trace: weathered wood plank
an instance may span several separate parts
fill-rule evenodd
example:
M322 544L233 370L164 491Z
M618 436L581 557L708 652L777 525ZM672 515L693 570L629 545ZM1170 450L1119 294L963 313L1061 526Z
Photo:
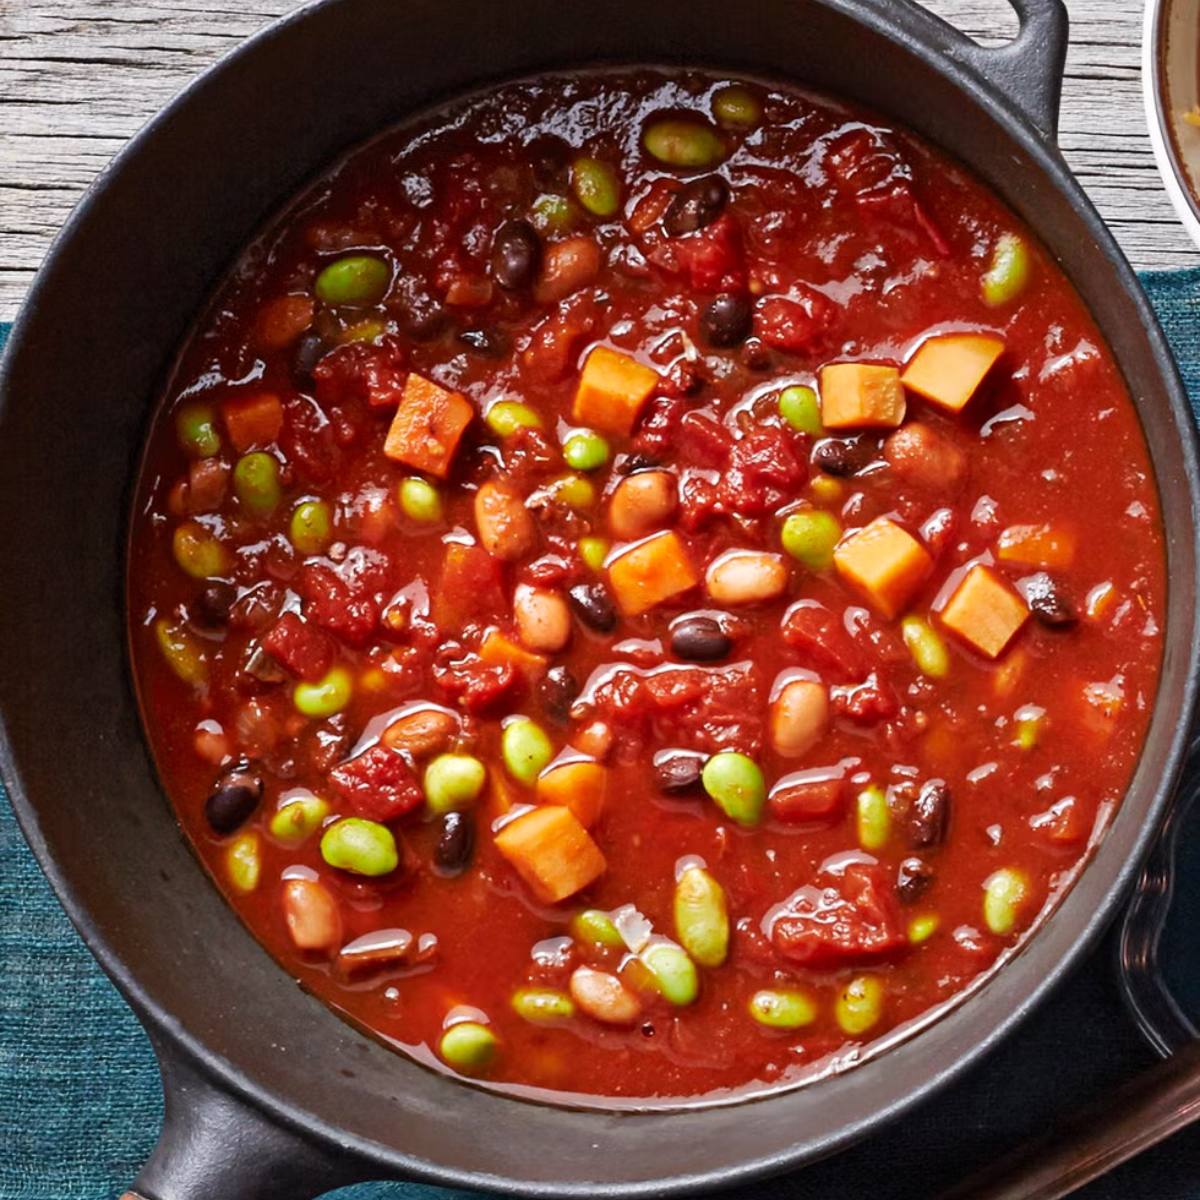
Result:
M53 236L82 192L124 141L188 81L236 43L298 4L291 0L0 0L0 320L11 318ZM1061 140L1066 157L1137 267L1195 266L1200 259L1174 217L1155 170L1142 112L1139 73L1141 0L1068 0L1073 26L1064 95ZM980 41L994 45L1012 36L1017 23L1005 0L926 0L931 8Z

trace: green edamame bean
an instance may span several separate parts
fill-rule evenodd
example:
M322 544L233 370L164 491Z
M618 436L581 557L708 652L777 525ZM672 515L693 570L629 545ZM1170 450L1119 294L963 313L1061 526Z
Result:
M607 913L599 910L589 909L578 913L573 919L571 925L572 935L578 940L592 946L624 949L625 943L620 931Z
M184 627L172 625L166 618L159 618L154 623L155 638L160 650L174 674L184 682L198 687L207 681L207 660L201 645Z
M571 203L566 196L548 193L540 196L534 204L532 210L532 222L540 232L565 232L571 227L573 215Z
M914 945L919 944L929 939L936 931L940 924L940 920L935 914L927 914L913 918L908 925L907 934L908 941Z
M778 410L782 418L795 430L817 437L824 434L819 400L813 388L803 385L794 385L781 390L778 400Z
M400 861L393 833L383 824L362 818L350 817L336 821L324 832L320 844L321 857L332 867L365 876L382 876L394 870Z
M550 485L554 498L574 510L590 508L595 504L597 496L596 489L591 480L582 475L573 474L561 476Z
M727 957L730 932L725 892L719 882L704 868L694 864L684 869L677 880L674 897L674 918L676 933L683 947L698 965L710 968L720 966Z
M790 556L812 571L824 571L832 565L834 550L842 534L841 525L833 514L820 509L802 509L788 515L785 519L781 531L781 542L784 549Z
M445 1063L466 1074L474 1074L484 1072L494 1059L498 1048L498 1040L493 1032L485 1025L471 1021L460 1021L445 1031L439 1044L439 1052Z
M948 674L950 667L949 651L944 641L930 623L917 616L908 616L901 621L901 631L903 639L920 671L929 678L943 678Z
M982 278L981 288L983 301L990 307L999 307L1016 299L1027 286L1031 272L1031 256L1026 242L1017 234L1005 233L998 238L993 250L989 265Z
M761 820L766 798L766 788L762 771L754 761L740 752L727 750L712 756L704 766L701 777L702 784L706 792L728 817L744 826L757 825Z
M504 763L510 775L519 782L532 787L540 773L551 760L554 752L552 744L545 731L529 717L515 717L504 726L501 741L501 752Z
M764 989L754 993L747 1005L749 1013L754 1020L768 1028L790 1030L811 1024L817 1018L817 1007L810 996L798 989Z
M850 1036L859 1036L871 1028L881 1019L884 1003L884 989L879 979L872 976L859 976L851 980L839 995L835 1003L835 1017L840 1028Z
M246 894L257 889L261 874L261 848L259 835L251 830L241 834L226 848L225 857L226 873L230 883L237 891Z
M1009 935L1016 926L1020 911L1028 898L1029 890L1028 879L1022 871L1014 868L1001 868L988 877L984 884L983 914L988 930L999 936Z
M269 823L269 829L272 836L288 845L299 845L314 833L329 814L331 806L315 793L304 796L298 796L288 801L273 814Z
M620 183L614 170L610 165L595 158L585 156L576 159L571 166L571 186L576 197L585 209L596 216L609 217L617 212L620 202Z
M863 849L877 851L886 846L891 834L891 815L885 791L877 785L872 784L860 791L856 798L856 829L859 842Z
M261 450L243 455L235 466L233 474L234 491L240 503L256 514L268 514L277 507L282 497L282 491L279 479L279 462L270 454Z
M367 306L377 303L387 292L392 276L391 268L384 260L370 255L353 255L339 259L323 268L316 278L315 293L320 300L331 305Z
M293 704L304 716L320 719L334 715L342 710L349 702L353 689L352 678L344 667L335 666L320 680L312 683L304 682L297 684L293 693Z
M229 557L224 547L206 527L195 521L186 521L175 529L172 540L173 555L177 564L192 578L203 579L224 575L229 567Z
M563 446L563 455L569 466L578 471L589 471L597 469L608 461L610 450L608 442L599 434L591 430L577 430L569 435Z
M508 437L522 428L541 429L543 424L541 416L531 406L519 401L504 400L495 402L488 408L485 418L485 422L491 431L501 437Z
M468 808L478 799L486 782L486 768L480 760L468 754L448 753L438 756L429 763L424 773L423 786L427 805L434 814L439 815Z
M302 553L310 555L322 553L329 545L332 534L332 519L329 507L324 501L303 501L294 511L289 526L290 540L295 548Z
M650 973L658 990L669 1003L679 1006L691 1005L699 995L699 980L695 965L683 948L669 941L660 941L649 944L639 956L642 963Z
M729 85L720 89L713 97L713 115L721 126L729 128L745 129L752 128L761 120L762 108L758 98L746 87L739 85Z
M711 167L721 160L726 152L724 142L711 128L697 121L680 118L665 118L650 123L643 133L643 145L650 155L661 162L674 167L698 169Z
M593 571L598 572L602 569L610 548L609 542L604 538L590 536L579 539L578 548L582 561Z
M398 485L398 499L402 512L411 520L422 523L433 523L441 520L443 515L443 504L441 495L437 488L424 479L417 477L407 477Z
M511 1001L514 1012L523 1019L534 1024L553 1024L569 1019L575 1015L576 1007L570 996L562 991L546 988L523 988L514 993Z
M212 457L220 451L221 441L216 426L213 410L208 404L192 403L183 406L176 412L175 425L178 440L183 450L193 457L202 458Z

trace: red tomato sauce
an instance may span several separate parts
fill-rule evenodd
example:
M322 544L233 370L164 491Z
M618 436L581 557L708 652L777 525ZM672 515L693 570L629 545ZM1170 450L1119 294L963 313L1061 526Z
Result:
M312 185L239 260L184 348L149 439L134 510L129 566L131 647L147 730L165 787L196 850L252 932L305 987L386 1041L493 1085L625 1098L681 1098L790 1081L840 1063L953 998L1019 942L1085 861L1129 784L1156 692L1165 586L1158 499L1138 420L1113 360L1077 295L1033 236L977 180L912 135L831 99L698 75L642 72L510 84L373 141Z

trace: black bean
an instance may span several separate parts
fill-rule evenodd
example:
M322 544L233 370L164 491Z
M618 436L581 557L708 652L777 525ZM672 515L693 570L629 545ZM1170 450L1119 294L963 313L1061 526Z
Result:
M460 874L468 865L472 856L474 840L474 825L469 813L455 811L444 814L440 820L440 827L434 853L435 864L443 872L449 874Z
M582 622L598 632L610 632L617 624L617 614L613 603L606 589L601 584L582 584L571 588L568 593L569 601Z
M757 371L763 371L771 367L772 359L769 348L758 337L750 337L742 344L738 356L743 366L750 370Z
M312 330L302 335L297 342L292 357L291 370L294 382L303 387L311 385L313 372L317 364L324 356L328 348L323 338Z
M1074 606L1064 593L1060 585L1047 573L1039 573L1023 581L1022 588L1031 612L1042 623L1051 627L1065 627L1077 623L1078 616Z
M642 453L632 453L618 459L614 466L616 474L627 475L632 474L642 470L651 469L661 465L661 460L654 456Z
M656 755L653 765L656 780L660 789L665 793L673 795L683 795L699 792L701 785L701 775L704 764L704 756L695 752L668 750Z
M931 779L924 784L913 804L910 814L910 826L913 844L918 847L929 847L939 845L945 840L949 820L951 795L948 785L941 779Z
M493 241L491 267L493 278L503 289L516 290L530 287L538 275L543 250L537 233L529 222L522 220L513 220L505 223L498 229Z
M732 648L733 642L715 619L708 617L689 617L678 622L671 631L671 648L675 655L686 660L701 662L714 661L726 657Z
M904 903L911 903L918 899L928 888L934 879L934 872L931 866L918 857L909 857L902 861L898 869L896 885L896 890L899 897Z
M536 184L542 191L553 191L565 185L569 178L570 148L562 139L552 135L542 135L529 144L525 152Z
M209 825L217 834L226 835L232 833L250 817L260 801L263 791L263 779L255 764L247 760L243 760L221 772L205 804L205 814Z
M710 345L720 348L731 348L743 342L750 334L753 322L753 313L749 300L744 296L732 293L724 293L717 296L709 303L700 316L700 326L702 334Z
M458 334L458 340L476 352L487 357L496 358L500 357L508 350L508 339L495 330L482 328L464 330Z
M235 586L223 580L212 580L205 584L190 607L189 613L194 623L200 628L214 630L222 628L228 623L231 610L237 599L237 590Z
M543 676L538 685L538 694L547 716L557 723L563 724L568 720L571 707L578 695L580 688L577 680L567 667L560 665L553 667Z
M853 475L867 465L875 456L875 450L871 442L857 437L832 437L819 440L812 450L812 460L817 467L826 474L842 477Z
M389 303L389 309L394 312L403 332L416 340L429 340L439 335L449 319L449 314L440 301L427 289L422 281L411 275L401 274L395 283Z
M729 187L720 176L710 175L692 181L680 189L674 196L663 217L663 227L668 236L677 237L695 232L709 225L721 215L729 201Z

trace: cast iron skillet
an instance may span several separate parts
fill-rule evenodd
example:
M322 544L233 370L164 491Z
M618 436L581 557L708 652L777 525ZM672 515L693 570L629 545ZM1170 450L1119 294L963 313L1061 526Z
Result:
M828 1155L929 1094L1007 1033L1077 958L1114 912L1174 787L1196 690L1198 472L1186 400L1163 338L1134 276L1052 143L1067 29L1061 0L1014 0L1023 28L1010 47L984 51L923 10L886 0L456 0L323 0L255 37L185 92L122 153L75 212L43 268L9 344L0 382L0 597L2 771L27 838L77 927L144 1022L163 1062L167 1125L135 1188L146 1200L299 1200L358 1177L401 1177L547 1196L658 1196L738 1181ZM213 285L265 216L336 153L426 104L497 78L599 62L693 64L798 81L859 100L901 121L967 163L1038 230L1088 302L1119 361L1144 421L1166 518L1171 582L1161 689L1141 763L1122 809L1082 878L1025 950L933 1027L845 1074L745 1104L628 1114L529 1104L462 1084L388 1051L304 994L251 938L205 876L162 797L140 729L123 639L123 553L133 476L148 418L174 352Z

